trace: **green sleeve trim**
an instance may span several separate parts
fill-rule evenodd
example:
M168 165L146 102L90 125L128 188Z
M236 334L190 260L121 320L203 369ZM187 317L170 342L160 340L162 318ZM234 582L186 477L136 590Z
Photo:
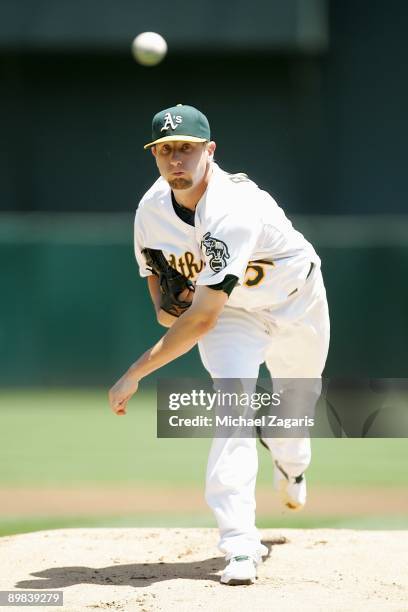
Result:
M209 288L216 290L223 290L229 296L234 288L238 281L238 277L235 276L230 274L227 274L223 280L219 283L212 285L208 285Z

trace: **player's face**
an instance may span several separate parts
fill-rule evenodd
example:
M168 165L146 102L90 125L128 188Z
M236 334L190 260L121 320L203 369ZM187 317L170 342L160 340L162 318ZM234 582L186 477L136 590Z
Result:
M172 189L179 190L189 189L197 185L203 180L215 147L215 143L195 143L183 141L175 141L161 143L152 148L160 174L169 184Z

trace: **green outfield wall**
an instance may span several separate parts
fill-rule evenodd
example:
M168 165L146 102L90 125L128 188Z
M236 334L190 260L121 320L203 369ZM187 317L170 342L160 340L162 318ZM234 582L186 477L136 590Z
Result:
M217 49L265 48L282 51L303 52L319 51L327 47L327 0L257 0L256 6L251 6L244 0L208 0L204 3L194 3L187 0L174 0L171 5L164 0L148 3L141 0L82 0L78 3L67 0L38 0L34 3L30 0L2 0L0 8L0 49L14 49L45 50L49 52L73 50L123 52L136 33L150 30L161 32L174 50L191 50L210 46Z
M50 216L38 214L18 217L2 215L0 219L0 267L2 286L0 309L0 386L58 385L109 385L131 362L158 339L165 330L156 323L144 280L139 278L133 254L131 215L74 215ZM321 257L331 313L332 339L326 374L340 376L405 377L407 373L408 321L408 288L405 281L408 273L408 219L404 217L299 217L293 221L315 245ZM161 375L199 375L203 370L195 350L162 370Z
M142 145L150 139L151 116L155 111L179 102L196 105L209 116L219 164L229 172L243 171L272 194L316 246L322 260L332 318L332 340L326 374L335 375L406 376L408 336L408 247L406 158L408 93L406 28L408 4L400 0L387 4L370 0L264 0L253 4L212 0L202 5L185 1L145 3L136 0L100 1L3 0L0 6L0 81L2 106L0 160L0 385L107 385L163 331L154 321L144 283L138 278L132 251L132 215L141 196L157 176L156 164ZM169 54L159 66L149 69L136 64L130 54L131 39L142 30L159 30L169 41ZM162 373L199 373L202 369L194 352L166 368Z
M408 88L406 31L408 4L400 0L391 3L347 0L274 0L249 3L220 0L202 4L180 0L176 2L99 1L3 0L0 4L0 79L2 112L0 118L0 211L129 212L157 174L150 155L141 148L150 138L151 116L158 110L180 102L200 107L209 116L217 146L217 158L228 172L244 171L279 199L292 214L323 214L406 213L408 198L406 166ZM155 69L136 65L129 51L133 36L144 29L161 31L169 40L169 54ZM302 40L312 40L315 31L315 50L302 47Z

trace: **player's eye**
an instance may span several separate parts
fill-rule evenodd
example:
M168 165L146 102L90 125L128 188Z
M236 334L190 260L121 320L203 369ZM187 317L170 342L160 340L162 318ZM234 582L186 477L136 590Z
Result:
M187 152L191 150L191 144L189 143L183 143L182 147L182 151Z

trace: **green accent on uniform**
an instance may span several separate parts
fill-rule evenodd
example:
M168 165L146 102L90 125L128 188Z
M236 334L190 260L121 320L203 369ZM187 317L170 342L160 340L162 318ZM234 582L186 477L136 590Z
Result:
M227 274L223 280L219 283L213 285L209 285L209 288L217 290L223 290L229 296L234 288L238 281L238 277L235 276L230 274Z
M189 225L194 227L195 223L195 210L191 210L179 204L176 200L173 191L171 191L171 196L173 208L175 213L181 220Z
M145 146L145 148L151 146L162 139L168 140L170 138L174 140L181 140L185 137L190 137L206 141L211 139L210 127L207 117L199 110L191 106L182 104L159 111L153 118L152 125L152 142Z
M239 555L241 556L237 556L233 557L234 560L238 562L242 561L246 561L249 560L249 556L243 555Z

